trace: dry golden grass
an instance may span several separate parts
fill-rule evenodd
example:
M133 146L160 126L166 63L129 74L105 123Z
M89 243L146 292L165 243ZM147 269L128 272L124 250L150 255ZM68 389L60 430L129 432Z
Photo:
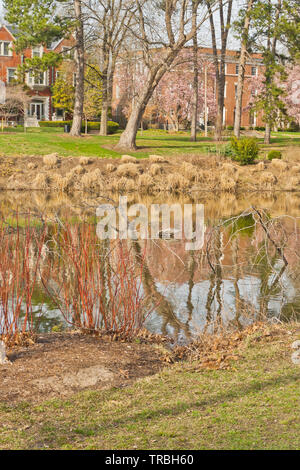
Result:
M173 191L184 190L189 188L190 184L189 180L179 173L172 173L167 176L166 184L166 188L170 191Z
M261 173L259 177L259 183L262 188L266 189L270 189L276 184L277 180L277 178L270 172L265 171Z
M91 164L93 160L91 158L87 157L80 157L79 162L80 165L85 166Z
M117 170L117 174L122 177L126 177L135 178L139 175L139 171L136 165L132 163L125 163L127 164L122 164L118 166Z
M111 173L115 171L116 170L116 166L110 163L106 165L106 168L107 172Z
M145 193L150 192L154 185L154 181L151 175L150 175L146 173L141 175L140 175L137 182L138 189L141 193Z
M69 173L72 174L81 175L85 173L86 171L84 167L80 165L77 165L77 166L71 169Z
M50 168L54 168L59 162L58 154L54 153L52 154L46 155L43 157L43 161L44 165L45 165Z
M50 183L51 189L62 191L67 191L70 187L72 183L72 181L70 178L64 177L59 174L52 174L50 178Z
M122 155L121 160L121 162L125 164L126 163L137 163L137 158L134 157L129 155Z
M281 172L286 171L288 166L286 162L279 159L273 159L270 166L275 169Z
M101 190L105 187L103 178L100 169L95 169L95 170L85 173L82 177L79 184L81 189L85 191Z
M195 166L188 162L183 162L180 168L180 171L183 175L186 178L190 181L197 181L198 179L198 175L199 171Z
M161 156L157 155L149 155L149 161L152 163L163 163L167 162L165 158Z
M38 165L35 163L32 162L27 165L28 170L32 170L36 169Z
M236 189L237 184L236 183L235 179L234 179L226 174L222 174L220 178L220 184L219 189L223 191L230 192L234 192Z
M300 165L294 165L290 170L290 171L292 175L296 175L300 173Z
M256 169L259 171L263 171L265 168L265 164L264 162L260 162L256 165Z
M136 183L131 179L129 179L125 177L120 177L122 178L114 178L110 183L110 189L113 191L118 191L122 192L127 191L134 191L136 188Z
M162 173L162 169L160 165L156 164L152 164L149 169L149 173L153 176L154 176L158 175Z
M32 189L42 190L46 190L50 188L50 176L44 173L38 173L35 178L33 182L33 187Z

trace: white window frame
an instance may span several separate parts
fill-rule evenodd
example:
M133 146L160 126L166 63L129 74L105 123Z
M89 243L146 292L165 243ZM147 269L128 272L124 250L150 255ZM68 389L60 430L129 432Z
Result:
M32 48L32 58L37 57L41 58L43 55L43 46L36 46ZM34 55L34 50L35 52L38 48L39 49L39 53L38 57L37 55Z
M16 74L17 68L13 67L8 67L7 70L7 82L8 84L11 83L9 79L9 71L12 70L14 71L14 78L12 80L16 79Z
M74 58L74 49L72 47L64 46L63 46L61 50L63 58L69 60L73 60Z
M13 45L11 41L0 40L0 56L7 57L11 57L13 54L12 47ZM4 44L8 44L8 54L4 54Z
M27 84L30 86L47 86L47 72L36 72L43 74L43 83L38 83L37 84L35 75L33 71L31 71L27 73Z
M257 76L258 70L257 66L253 65L251 67L251 71L250 72L251 76L256 76ZM253 75L252 73L252 69L255 68L255 74Z

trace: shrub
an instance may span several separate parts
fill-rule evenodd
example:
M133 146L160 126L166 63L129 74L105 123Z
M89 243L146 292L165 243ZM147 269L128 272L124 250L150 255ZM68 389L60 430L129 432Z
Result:
M227 130L231 130L231 132L234 128L234 126L232 125L228 125L227 128Z
M279 159L283 158L282 157L282 153L280 151L276 150L271 150L268 154L267 156L268 160Z
M72 121L70 120L68 121L41 121L40 123L40 127L55 127L62 128L66 125L72 126ZM108 121L108 134L112 134L118 131L119 127L119 124L113 121ZM87 130L89 131L94 130L100 130L100 122L88 122ZM85 122L83 122L82 125L82 132L85 132Z
M238 161L241 165L252 164L258 156L259 151L258 144L255 138L249 138L247 137L239 139L235 137L231 137L231 148L233 154L231 158L236 161Z
M265 127L263 126L257 126L256 125L255 130L260 131L265 131Z

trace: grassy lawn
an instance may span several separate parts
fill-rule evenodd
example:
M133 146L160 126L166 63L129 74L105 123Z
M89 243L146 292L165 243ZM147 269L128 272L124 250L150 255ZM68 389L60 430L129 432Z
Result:
M242 352L242 358L235 362L231 370L195 371L189 364L177 364L156 375L139 381L129 388L81 393L67 400L52 400L38 405L34 405L34 395L30 401L15 405L0 404L0 449L54 448L63 449L249 449L300 449L300 418L299 399L300 381L299 366L291 364L289 346L291 339L287 335L263 344L248 340Z
M37 129L28 129L26 135L21 129L0 134L0 139L1 153L8 156L19 155L43 155L56 152L63 156L96 156L104 158L110 158L119 157L121 154L113 150L119 139L120 133L106 137L102 137L95 134L84 136L81 138L75 138L63 133L62 129L48 128L39 128ZM138 132L137 144L139 148L135 155L142 158L154 153L161 155L169 155L190 154L205 153L209 147L216 147L212 139L199 136L196 143L190 142L190 138L189 133L185 132L174 134L169 134L163 131L150 131ZM300 146L300 133L292 133L288 134L278 133L273 133L272 145L270 147ZM263 145L264 150L268 149Z

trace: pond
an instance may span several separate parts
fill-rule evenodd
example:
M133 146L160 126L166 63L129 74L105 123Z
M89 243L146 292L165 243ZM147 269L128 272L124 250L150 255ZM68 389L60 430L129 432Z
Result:
M16 237L16 220L22 228L30 210L30 224L40 230L45 222L45 233L39 237L34 236L19 249L28 250L28 269L31 273L36 269L36 281L32 293L20 297L20 317L32 316L31 324L43 332L67 327L76 322L85 308L85 324L88 329L97 309L101 318L96 319L98 327L120 325L118 317L121 311L131 326L145 318L144 325L150 332L167 335L180 343L188 341L200 332L211 332L223 328L242 328L256 320L288 321L300 316L300 270L299 249L300 193L256 193L244 195L200 193L189 196L148 196L128 195L128 205L135 203L143 204L150 211L151 204L193 204L204 204L204 242L200 249L187 251L185 239L126 240L113 251L111 241L101 240L96 235L97 223L96 208L105 202L118 204L119 196L110 194L98 198L77 193L71 196L39 192L25 193L11 192L0 193L0 208L1 216L12 237ZM0 252L0 298L2 317L5 296L3 279L17 275L8 266L7 253L11 247ZM7 313L17 299L6 300ZM105 312L112 309L112 297L114 298L113 311L105 319ZM33 261L38 256L41 262L38 269ZM30 297L31 308L26 307L25 298ZM126 291L126 298L117 292L117 288ZM98 251L89 251L94 242ZM0 322L0 329L5 327L3 317ZM191 216L195 227L195 212ZM97 262L98 254L103 262ZM133 319L132 310L137 315Z

